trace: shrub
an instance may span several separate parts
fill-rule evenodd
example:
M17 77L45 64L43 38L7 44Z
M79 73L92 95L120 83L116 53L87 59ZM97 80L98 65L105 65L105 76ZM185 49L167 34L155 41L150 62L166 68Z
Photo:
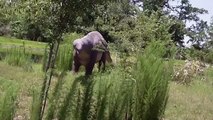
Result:
M184 65L180 66L178 66L178 67L174 69L174 73L173 80L179 83L186 84L188 84L194 79L192 78L198 75L202 75L204 71L204 70L206 67L205 63L199 62L201 61L197 61L191 60L193 61L186 60Z
M67 44L72 45L72 42L76 39L80 38L84 35L80 34L79 34L75 32L73 33L68 33L63 36L63 39L62 44Z
M145 50L144 54L139 56L138 59L136 67L134 70L134 77L136 82L134 94L135 101L134 108L134 119L152 120L159 119L163 115L167 101L168 97L168 83L171 79L171 76L172 66L170 61L168 62L163 61L162 56L164 55L165 51L164 44L162 44L158 42L152 42Z

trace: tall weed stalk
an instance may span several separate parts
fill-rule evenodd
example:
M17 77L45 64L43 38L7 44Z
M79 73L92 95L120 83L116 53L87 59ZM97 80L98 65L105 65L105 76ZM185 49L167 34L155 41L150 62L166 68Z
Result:
M11 85L8 85L6 90L4 91L6 92L0 93L1 98L0 96L0 120L11 120L15 117L16 107L17 107L16 103L18 91L18 86L10 84Z
M33 99L31 105L30 120L39 120L40 118L39 119L40 109L40 102L41 104L40 93L36 90L34 90L33 93Z
M62 72L59 77L53 91L51 98L49 100L49 106L47 110L47 115L46 119L49 120L55 119L53 118L57 116L55 116L57 112L57 107L59 106L59 102L61 101L59 101L62 88L63 84L63 79L66 74L64 73L66 72Z
M72 65L72 50L71 45L69 45L63 44L65 45L61 45L59 48L59 51L57 57L56 63L57 69L64 71L69 70L70 70L70 69Z
M143 55L139 55L137 63L134 73L135 80L136 82L135 90L134 115L134 119L151 120L155 120L160 119L164 112L168 97L168 83L170 79L171 81L171 73L172 69L171 64L172 63L163 61L162 57L165 53L165 49L163 44L159 42L152 42L146 49Z

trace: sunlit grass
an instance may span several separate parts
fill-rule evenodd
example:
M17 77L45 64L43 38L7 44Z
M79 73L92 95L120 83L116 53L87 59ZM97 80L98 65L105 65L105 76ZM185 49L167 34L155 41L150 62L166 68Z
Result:
M182 119L197 120L211 120L213 117L212 112L213 114L213 93L212 95L213 87L213 69L211 68L210 68L205 71L204 76L199 76L195 78L194 79L190 85L175 84L177 83L171 81L170 86L170 90L168 104L166 109L165 116L166 120L178 120Z

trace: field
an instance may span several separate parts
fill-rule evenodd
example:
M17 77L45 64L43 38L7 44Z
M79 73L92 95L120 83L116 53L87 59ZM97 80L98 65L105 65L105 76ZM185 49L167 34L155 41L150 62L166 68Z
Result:
M26 51L31 53L32 54L39 55L43 55L46 44L46 43L39 42L35 42L26 40L17 39L13 38L13 39L10 38L0 37L0 52L5 52L12 47L23 47L23 45L26 49Z
M169 81L169 96L168 101L163 119L168 120L213 120L213 93L212 95L213 87L213 68L211 65L209 68L205 69L204 74L199 76L194 77L192 81L189 85L179 84L173 81ZM12 87L17 88L18 95L17 98L17 105L16 109L15 118L22 120L30 119L30 114L32 111L32 107L33 97L35 92L40 90L42 86L44 74L42 71L42 63L34 63L30 64L33 70L27 70L23 67L10 65L4 60L0 60L0 95L4 93L8 87ZM62 92L62 96L67 95L74 93L75 89L79 90L79 94L82 94L82 90L87 89L81 86L86 86L85 83L78 79L82 78L83 72L74 77L69 70L64 77ZM119 80L122 80L117 75L122 74L117 65L114 69L109 69L104 73L98 73L96 68L94 71L94 76L99 85L106 86L105 84L110 84L106 81L108 80L111 82L115 82L113 89L116 89L116 85L119 85ZM0 51L3 52L7 49L12 46L23 46L23 41L12 40L0 38ZM28 42L24 41L25 46L30 49L35 49L36 52L31 51L36 54L42 55L45 45L46 44L42 43ZM51 93L53 93L55 88L58 82L58 76L57 71L54 76L53 80L51 84ZM175 64L183 64L184 62L180 61L176 61ZM94 88L98 90L98 85ZM0 118L1 116L1 109L0 111ZM75 83L76 78L78 81ZM38 51L39 48L42 51ZM79 87L82 89L77 89ZM100 91L103 93L105 91ZM51 95L49 99L51 100Z

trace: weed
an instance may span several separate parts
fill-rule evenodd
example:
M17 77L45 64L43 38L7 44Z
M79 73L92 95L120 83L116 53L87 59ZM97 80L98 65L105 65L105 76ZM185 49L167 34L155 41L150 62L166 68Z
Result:
M25 46L21 47L13 47L10 49L8 49L5 59L5 60L9 65L20 66L24 68L24 70L29 71L33 70L32 69L31 59L31 55L27 54L26 54L25 50Z
M0 94L1 98L0 99L0 119L3 120L12 120L14 118L16 110L17 105L16 102L18 90L18 88L16 84L7 84L3 86L6 87L6 90L1 93Z

